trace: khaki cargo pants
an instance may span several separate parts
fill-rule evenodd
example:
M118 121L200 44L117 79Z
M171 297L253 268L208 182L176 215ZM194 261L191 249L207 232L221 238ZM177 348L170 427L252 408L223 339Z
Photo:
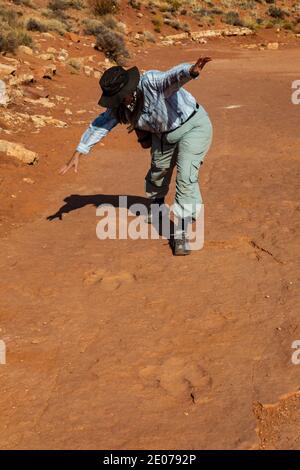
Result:
M200 108L192 118L191 118L179 128L167 134L153 134L152 139L151 158L152 156L151 167L146 176L145 181L146 194L150 199L161 198L165 197L168 192L173 170L176 165L177 169L176 186L176 191L174 207L174 213L178 218L193 217L195 220L200 211L201 205L203 203L199 186L198 177L200 167L210 147L212 140L212 125L206 112Z

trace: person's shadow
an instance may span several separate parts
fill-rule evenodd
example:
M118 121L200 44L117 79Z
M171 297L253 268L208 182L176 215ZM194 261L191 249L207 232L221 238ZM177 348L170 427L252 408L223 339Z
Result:
M126 197L126 203L125 208L128 209L134 204L142 204L148 207L149 205L149 199L144 197L139 196L127 195L110 195L100 194L88 195L72 194L64 199L65 204L60 207L57 212L48 216L47 220L51 221L55 219L62 220L63 215L89 205L96 207L103 205L111 205L115 207L120 207L120 203L122 196L124 202Z
M101 205L111 205L116 208L121 207L129 210L132 205L139 204L146 206L148 208L151 203L149 199L144 197L131 195L110 195L100 194L88 195L72 194L64 199L65 204L62 205L55 213L48 216L46 220L51 221L57 219L62 220L64 214L77 210L88 205L92 205L96 208ZM153 224L160 236L164 235L162 226L159 222ZM173 221L170 221L170 235L169 242L173 236L174 226Z

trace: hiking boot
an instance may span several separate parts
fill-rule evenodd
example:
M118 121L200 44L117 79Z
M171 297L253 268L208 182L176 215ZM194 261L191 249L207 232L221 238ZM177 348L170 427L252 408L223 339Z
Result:
M189 248L187 239L186 238L184 233L182 233L182 234L179 238L175 238L175 236L171 241L171 245L174 257L175 256L185 256L190 254L191 252Z

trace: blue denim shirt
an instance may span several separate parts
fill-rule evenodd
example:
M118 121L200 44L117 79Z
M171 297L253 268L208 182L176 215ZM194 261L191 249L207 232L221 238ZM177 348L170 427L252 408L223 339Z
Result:
M196 107L196 100L189 92L181 87L192 79L190 72L191 64L180 64L165 72L154 70L150 70L142 75L138 87L143 92L144 98L144 105L139 119L136 126L139 129L159 134L164 132L170 131L178 127L189 118ZM101 113L97 118L92 121L87 129L83 134L77 149L80 153L88 154L93 146L108 134L119 122L112 115L112 110L108 108L105 112Z

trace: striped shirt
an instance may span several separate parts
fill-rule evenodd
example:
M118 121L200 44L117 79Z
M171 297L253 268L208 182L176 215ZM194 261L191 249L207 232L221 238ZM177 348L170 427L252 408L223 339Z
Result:
M186 121L196 108L196 100L188 91L181 87L193 79L189 72L193 64L180 64L165 72L155 70L151 70L145 73L141 76L138 88L143 92L144 98L144 105L140 116L136 126L138 129L148 131L159 134L173 130ZM108 108L105 112L101 113L97 118L92 121L87 129L83 134L76 150L81 153L88 154L93 146L106 136L118 123L117 119L112 116L112 110ZM200 106L199 111L206 111Z

